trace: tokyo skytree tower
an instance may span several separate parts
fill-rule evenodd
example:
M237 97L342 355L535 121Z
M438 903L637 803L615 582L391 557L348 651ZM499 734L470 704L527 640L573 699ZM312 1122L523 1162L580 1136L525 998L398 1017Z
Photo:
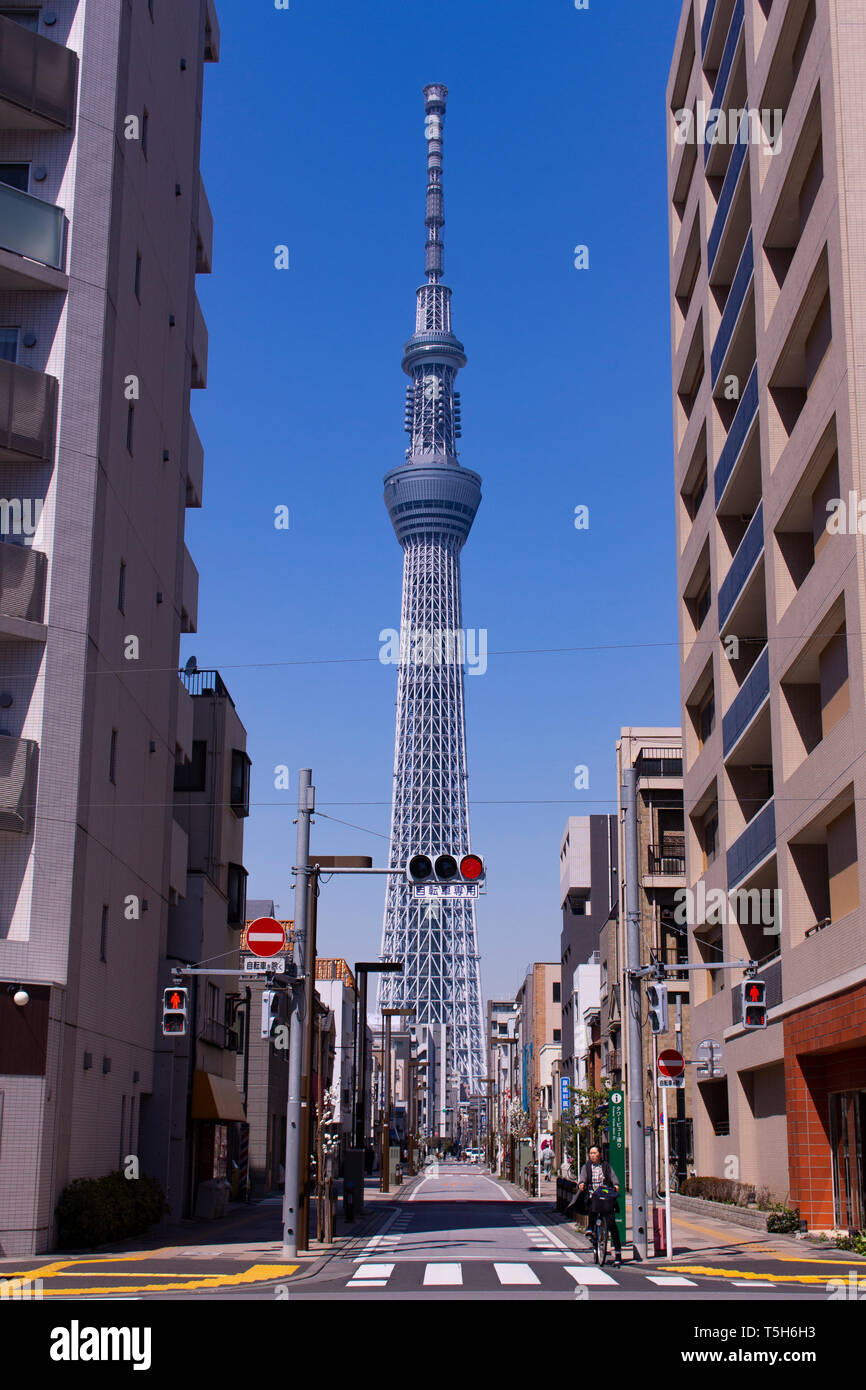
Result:
M414 854L463 856L470 849L464 703L464 639L461 605L460 556L481 500L480 476L459 464L456 442L460 435L460 406L455 384L458 370L466 364L463 346L451 331L451 290L441 283L443 268L442 132L448 88L437 83L424 88L427 138L426 281L417 291L415 332L405 345L402 367L408 378L405 427L412 440L404 463L386 474L384 499L404 555L390 858L390 868L404 867ZM474 902L465 885L452 884L433 897L416 896L403 875L388 877L381 957L404 960L404 973L379 975L379 1007L415 1006L417 1024L448 1024L448 1070L465 1095L478 1093L486 1069Z

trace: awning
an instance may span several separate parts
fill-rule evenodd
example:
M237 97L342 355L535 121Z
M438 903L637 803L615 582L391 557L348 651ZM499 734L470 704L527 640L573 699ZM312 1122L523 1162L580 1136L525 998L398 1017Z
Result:
M246 1121L243 1099L234 1082L227 1078L201 1071L195 1071L193 1076L192 1115L193 1120Z

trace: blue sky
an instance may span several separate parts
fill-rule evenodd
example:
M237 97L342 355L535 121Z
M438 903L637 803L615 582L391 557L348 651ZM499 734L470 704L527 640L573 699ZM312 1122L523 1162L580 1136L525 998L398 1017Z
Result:
M425 158L423 85L443 81L450 89L445 131L445 281L453 288L454 330L464 343L462 462L483 477L483 502L463 557L464 624L488 631L488 671L466 680L472 844L488 861L488 891L477 911L484 997L514 994L528 961L559 959L559 842L567 815L615 809L615 740L623 724L679 724L669 346L664 95L680 0L594 0L581 12L568 0L439 0L435 7L403 1L294 0L285 12L262 0L220 0L221 62L206 69L202 169L215 220L214 270L197 283L210 334L208 388L191 399L206 455L203 510L187 513L187 542L201 575L198 633L184 638L182 653L222 672L247 730L253 773L245 851L250 896L273 898L290 917L297 770L311 765L321 810L360 829L317 817L312 844L323 853L368 853L385 863L392 779L396 668L378 663L380 630L398 626L402 556L382 501L382 475L404 457L402 347L413 329L415 290L423 278ZM320 951L353 960L376 957L380 946L384 879L331 881L320 902ZM290 768L292 790L275 790L274 768ZM274 246L288 245L290 269L274 269ZM577 764L589 766L589 790L573 790ZM589 530L574 530L577 505L590 507ZM573 268L577 244L589 247L589 270ZM274 508L289 507L290 529L274 529Z

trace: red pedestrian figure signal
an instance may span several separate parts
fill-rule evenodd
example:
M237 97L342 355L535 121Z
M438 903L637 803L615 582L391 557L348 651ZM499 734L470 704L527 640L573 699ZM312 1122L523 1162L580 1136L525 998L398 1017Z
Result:
M181 987L172 987L163 990L162 1035L167 1036L185 1036L188 1030L188 989Z
M760 979L746 978L741 984L743 1027L748 1030L763 1029L767 1026L766 981Z

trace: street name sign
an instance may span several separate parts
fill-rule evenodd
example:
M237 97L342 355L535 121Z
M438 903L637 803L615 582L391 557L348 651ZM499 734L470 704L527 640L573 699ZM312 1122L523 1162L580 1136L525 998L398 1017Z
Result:
M659 1076L657 1080L659 1088L664 1089L670 1088L683 1089L685 1086L685 1080L684 1076L672 1077Z

